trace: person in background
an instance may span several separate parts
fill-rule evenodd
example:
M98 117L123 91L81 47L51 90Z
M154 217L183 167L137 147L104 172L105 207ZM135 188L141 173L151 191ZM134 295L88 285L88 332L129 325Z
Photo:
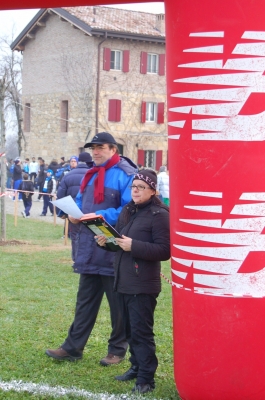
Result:
M40 216L46 216L48 208L50 209L51 215L53 215L53 205L50 203L50 199L51 201L54 194L55 196L56 190L56 182L53 176L53 171L49 169L48 169L46 174L46 178L44 182L43 189L43 193L48 193L43 195L44 200L42 214L41 212Z
M29 158L26 158L23 164L23 172L27 174L29 174Z
M22 198L24 205L24 211L21 212L22 216L25 218L29 218L30 216L30 210L32 206L32 198L34 190L34 186L32 181L28 179L29 177L27 173L24 173L22 182L20 184L18 189L23 191L22 194Z
M59 164L61 167L64 166L65 162L65 158L63 155L60 159L60 163Z
M70 163L71 169L62 179L59 184L57 192L57 199L60 199L69 195L75 200L80 188L81 181L89 168L91 168L93 164L91 155L87 152L83 152L79 154L78 159L75 155L70 158ZM72 251L72 260L75 261L75 247L76 235L78 234L79 228L78 224L74 224L69 220L69 234L71 239ZM59 210L57 216L65 220L66 216ZM78 162L75 161L78 160Z
M46 350L47 355L57 360L67 360L74 361L82 358L84 349L95 324L104 293L106 294L110 309L112 331L108 343L108 354L100 360L100 364L104 366L117 364L124 360L128 345L122 319L122 315L117 300L117 294L113 292L114 274L113 264L114 253L102 251L96 244L93 233L80 220L69 216L71 222L78 225L78 231L76 242L75 262L73 267L75 272L80 274L74 320L68 332L67 338L59 348ZM131 160L118 155L118 146L113 136L107 132L99 132L85 146L91 148L94 165L86 173L81 183L80 190L76 197L76 203L85 215L84 217L91 217L101 214L111 225L115 225L122 207L130 201L131 197L129 186L137 169L135 164Z
M32 160L29 165L29 172L30 180L34 181L33 182L34 184L38 173L38 170L39 166L35 159L35 157L32 157Z
M57 161L56 159L52 159L51 163L49 164L48 169L52 170L53 171L53 175L54 177L57 171L59 167L60 169L60 166Z
M22 181L22 175L21 160L17 157L14 162L13 179L13 189L17 191L20 184ZM22 201L22 195L19 191L19 197L18 195L19 201ZM14 195L13 200L15 200L15 196Z
M41 201L41 199L43 195L41 194L43 190L43 186L46 178L45 167L45 161L41 158L39 161L39 167L37 179L39 192L37 200L34 201Z
M131 391L142 394L152 391L155 387L154 377L158 364L153 328L154 324L154 313L157 302L157 298L161 290L161 280L160 276L161 268L161 262L170 258L169 208L161 202L156 195L157 176L154 170L144 169L134 176L131 188L132 200L124 206L119 216L116 229L123 237L115 239L121 249L116 252L114 264L115 274L114 289L117 293L123 314L123 320L127 330L127 338L129 343L131 368L122 375L117 375L115 379L121 381L128 381L136 378L136 383ZM106 242L106 236L95 236L99 245L104 247Z
M6 183L6 187L7 189L11 189L12 185L12 181L14 166L14 162L11 158L8 162L6 158L6 176L7 180Z
M169 176L167 172L167 170L165 166L161 166L159 170L159 173L157 179L157 193L162 196L162 199L161 199L168 207L169 205Z

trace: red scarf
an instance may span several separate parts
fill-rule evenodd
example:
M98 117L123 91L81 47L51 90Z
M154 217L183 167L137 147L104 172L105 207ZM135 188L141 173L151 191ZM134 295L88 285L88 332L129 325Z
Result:
M120 161L120 159L119 155L115 153L107 162L104 166L95 166L91 169L87 171L81 184L80 188L80 192L83 193L88 183L94 174L98 172L98 176L95 178L94 185L94 203L97 204L103 202L104 198L104 189L105 171L109 169L115 165Z

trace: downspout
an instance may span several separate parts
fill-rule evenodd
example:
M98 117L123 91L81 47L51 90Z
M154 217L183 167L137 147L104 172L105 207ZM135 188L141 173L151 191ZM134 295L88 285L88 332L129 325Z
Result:
M98 45L98 59L97 78L96 93L95 112L95 134L99 133L98 132L98 123L99 105L99 91L100 73L100 49L101 45L107 38L107 32L105 32L104 38Z

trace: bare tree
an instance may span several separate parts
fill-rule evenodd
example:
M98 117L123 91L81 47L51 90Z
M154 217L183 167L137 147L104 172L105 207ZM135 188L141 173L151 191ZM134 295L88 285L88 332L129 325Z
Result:
M0 75L5 78L4 108L7 129L17 133L18 154L20 155L22 148L22 138L25 142L22 126L22 109L21 96L22 86L21 82L22 78L22 58L20 53L12 52L10 45L14 38L14 28L10 37L4 36L0 37L0 46L1 50L0 55Z

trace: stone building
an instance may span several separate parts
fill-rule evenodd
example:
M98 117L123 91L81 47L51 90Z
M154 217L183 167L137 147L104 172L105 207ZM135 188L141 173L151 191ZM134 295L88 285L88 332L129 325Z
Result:
M108 131L115 137L122 154L131 158L134 162L158 169L163 164L167 164L166 95L165 68L165 31L164 14L154 14L100 6L41 9L11 45L12 50L23 52L22 99L24 112L23 121L25 141L22 156L41 156L48 161L52 158L68 157L83 150L84 144L98 132Z

